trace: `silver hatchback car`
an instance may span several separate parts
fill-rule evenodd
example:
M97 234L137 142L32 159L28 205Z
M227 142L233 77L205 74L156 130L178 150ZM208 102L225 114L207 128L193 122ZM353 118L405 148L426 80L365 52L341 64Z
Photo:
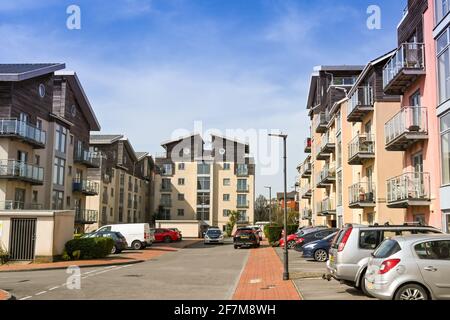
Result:
M369 260L367 271L365 277L365 286L370 295L383 300L417 300L440 299L450 299L450 235L408 235L385 240L377 249Z

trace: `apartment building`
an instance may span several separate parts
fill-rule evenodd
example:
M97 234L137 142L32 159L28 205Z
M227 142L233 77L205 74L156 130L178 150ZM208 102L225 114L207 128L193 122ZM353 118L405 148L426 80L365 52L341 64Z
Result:
M105 135L97 134L90 136L90 148L93 153L100 155L101 159L99 167L88 169L88 175L89 181L98 185L100 192L88 199L87 204L87 209L92 210L99 211L98 219L89 226L89 231L94 230L103 225L110 224L151 222L152 208L154 172L154 165L153 158L146 152L135 152L129 139L122 135Z
M288 192L287 195L286 199L287 204L286 206L289 211L293 211L298 212L299 210L298 192L296 191L291 191L293 192ZM278 207L282 209L286 208L285 207L284 200L284 192L279 192L278 194L277 192L277 197Z
M80 229L97 219L98 211L86 209L86 202L89 197L98 193L98 185L87 181L88 168L99 166L97 156L89 151L89 136L91 131L100 131L100 126L76 73L72 71L67 71L64 64L0 64L0 211L21 210L75 210L75 226Z
M210 140L207 144L199 134L175 139L161 143L166 153L155 158L157 173L155 179L155 206L156 226L176 227L182 230L185 236L198 236L209 226L216 226L224 230L229 220L229 216L232 211L237 211L239 215L238 225L246 225L254 222L254 204L255 196L254 185L255 167L253 159L249 155L249 145L236 140L215 135L210 136Z
M437 92L436 97L436 105L431 105L427 109L429 113L427 117L432 118L435 111L437 117L438 125L430 130L429 137L434 138L435 136L431 137L434 133L436 127L438 131L439 141L439 156L431 159L432 164L435 172L440 169L441 177L440 181L435 181L440 187L440 200L438 204L441 206L442 215L437 208L433 208L433 219L437 225L440 215L443 228L450 234L450 128L450 69L449 65L450 57L450 9L448 1L440 0L430 0L428 3L428 9L423 13L424 17L424 40L427 47L426 54L426 70L427 74L424 85L429 90ZM434 89L427 75L434 76L438 80ZM439 157L442 166L438 167L435 160Z
M436 110L437 103L436 86L436 66L435 62L436 46L433 38L434 18L433 1L421 0L409 1L402 20L398 27L398 46L394 54L383 68L383 90L386 95L402 95L401 110L385 123L385 148L392 154L402 152L402 173L398 175L392 175L387 182L387 206L394 210L406 210L405 222L416 221L442 228L442 218L439 199L440 177L440 169L436 161L439 157L438 120Z
M300 185L311 185L311 197L309 201L310 207L305 209L312 212L307 223L315 225L327 225L331 227L337 226L337 199L336 186L338 161L342 161L341 154L336 152L336 145L341 146L340 138L342 123L338 109L339 102L346 98L348 92L355 83L358 76L363 70L363 66L315 66L311 79L307 107L312 124L310 137L306 140L305 147L311 154L302 166L311 170L311 174L306 176Z

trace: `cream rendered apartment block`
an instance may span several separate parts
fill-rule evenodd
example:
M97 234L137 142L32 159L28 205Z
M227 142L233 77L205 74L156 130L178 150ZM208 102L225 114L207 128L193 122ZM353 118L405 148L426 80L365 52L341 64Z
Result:
M312 188L311 181L312 171L311 162L311 158L309 155L306 160L297 167L297 170L299 174L297 180L298 193L299 209L299 226L308 226L312 224L312 206L311 202L312 196ZM309 148L305 148L305 152L308 153Z
M89 170L89 180L98 184L100 192L96 195L89 198L87 204L88 208L100 212L98 219L88 226L91 232L104 225L110 224L151 222L153 193L154 165L152 157L147 152L135 152L129 140L122 135L105 135L97 134L90 137L90 146L92 151L101 156L101 162L99 168L93 168Z
M351 127L351 139L345 143L348 152L345 160L352 169L352 177L349 184L347 183L349 202L349 206L352 210L351 220L345 222L368 224L401 224L405 222L405 210L393 210L388 207L387 195L387 180L391 177L401 175L403 166L402 152L393 153L386 150L385 145L384 124L400 111L400 96L388 95L383 92L382 74L384 66L395 53L391 52L368 63L354 85L349 92L349 98L347 106L346 125Z
M207 146L201 135L193 135L164 142L162 146L166 151L164 155L155 157L157 172L155 179L155 207L154 207L156 226L175 227L182 229L183 235L189 237L198 237L210 226L214 226L224 230L229 220L229 213L236 210L239 214L238 225L247 225L253 223L254 209L254 167L253 160L249 155L249 145L235 140L213 135Z

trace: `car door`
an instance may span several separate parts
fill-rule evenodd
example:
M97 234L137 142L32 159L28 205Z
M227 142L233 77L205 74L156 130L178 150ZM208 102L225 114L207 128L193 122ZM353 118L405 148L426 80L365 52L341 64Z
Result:
M414 245L414 250L417 256L417 262L422 276L425 282L432 291L436 299L450 299L450 240L434 240L419 243Z
M157 241L162 241L163 237L162 239L162 230L160 229L155 229L155 234L154 234L156 242Z

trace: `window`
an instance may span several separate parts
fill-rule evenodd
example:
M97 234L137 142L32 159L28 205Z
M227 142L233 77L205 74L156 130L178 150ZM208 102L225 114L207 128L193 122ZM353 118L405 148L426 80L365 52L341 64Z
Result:
M71 198L72 197L68 196L66 198L66 206L70 208L71 204Z
M39 84L38 90L39 94L40 97L43 98L44 98L46 93L46 89L44 84Z
M55 210L63 210L63 204L64 194L63 192L54 190L52 194L52 209Z
M71 177L72 173L72 166L68 166L68 175L70 175Z
M450 261L450 241L446 240L440 241L434 241L426 242L419 244L414 247L416 253L420 259L433 260L445 260Z
M178 170L185 170L185 163L179 163L178 166Z
M64 182L65 174L64 175L65 169L65 160L60 158L57 158L57 156L54 160L54 170L53 183L57 185L64 186Z
M440 124L441 146L441 151L442 173L442 185L450 185L450 112L440 118Z
M338 207L343 205L343 190L342 171L338 171L340 172L337 172L337 205Z
M232 181L228 178L224 178L226 179L223 179L223 186L230 186L231 182Z
M340 133L336 138L337 140L336 158L337 168L341 168L342 166L342 137Z
M113 196L114 198L114 188L111 188L110 193L112 198Z
M73 145L74 139L74 137L71 133L70 138L70 145Z
M229 217L231 214L231 210L225 209L223 211L223 217Z
M180 201L184 201L185 199L185 195L183 194L178 194L178 200Z
M163 164L163 170L162 174L165 175L172 175L173 171L172 173L172 164Z
M183 178L179 178L178 181L178 185L183 186L185 185L185 179Z
M171 180L169 179L162 179L162 182L161 187L162 191L171 191Z
M209 175L210 173L210 164L204 163L199 163L197 166L197 171L198 175Z
M223 166L223 170L230 170L230 163L224 163Z
M388 239L382 242L378 248L374 253L374 257L378 259L385 259L391 256L400 251L401 251L401 247L399 245L397 241Z
M197 206L209 206L210 204L210 194L208 193L198 193L197 196Z
M442 19L448 14L449 10L449 0L435 0L435 23L436 25L439 24Z
M197 189L200 190L210 190L210 177L198 177L197 182Z
M223 201L230 201L230 194L223 194Z
M238 179L237 182L238 192L246 192L248 190L247 179Z
M64 127L56 123L55 147L55 150L61 152L61 153L65 153L66 151L66 145L67 133L67 129Z
M33 189L32 196L32 201L33 203L37 203L38 199L38 191L34 190Z
M449 47L450 43L449 38L449 29L446 29L442 35L437 39L437 56L438 78L439 100L439 104L443 103L450 98L450 52Z
M177 216L184 216L184 209L178 209L177 212Z
M380 235L380 231L374 230L365 230L360 232L359 243L359 247L362 249L369 250L373 250L378 246L380 239L379 241Z
M247 200L247 195L239 194L237 196L237 200L238 206L246 206L248 205Z
M113 208L110 208L110 217L114 216L113 215Z
M40 164L40 156L39 155L35 155L35 165L39 166Z

